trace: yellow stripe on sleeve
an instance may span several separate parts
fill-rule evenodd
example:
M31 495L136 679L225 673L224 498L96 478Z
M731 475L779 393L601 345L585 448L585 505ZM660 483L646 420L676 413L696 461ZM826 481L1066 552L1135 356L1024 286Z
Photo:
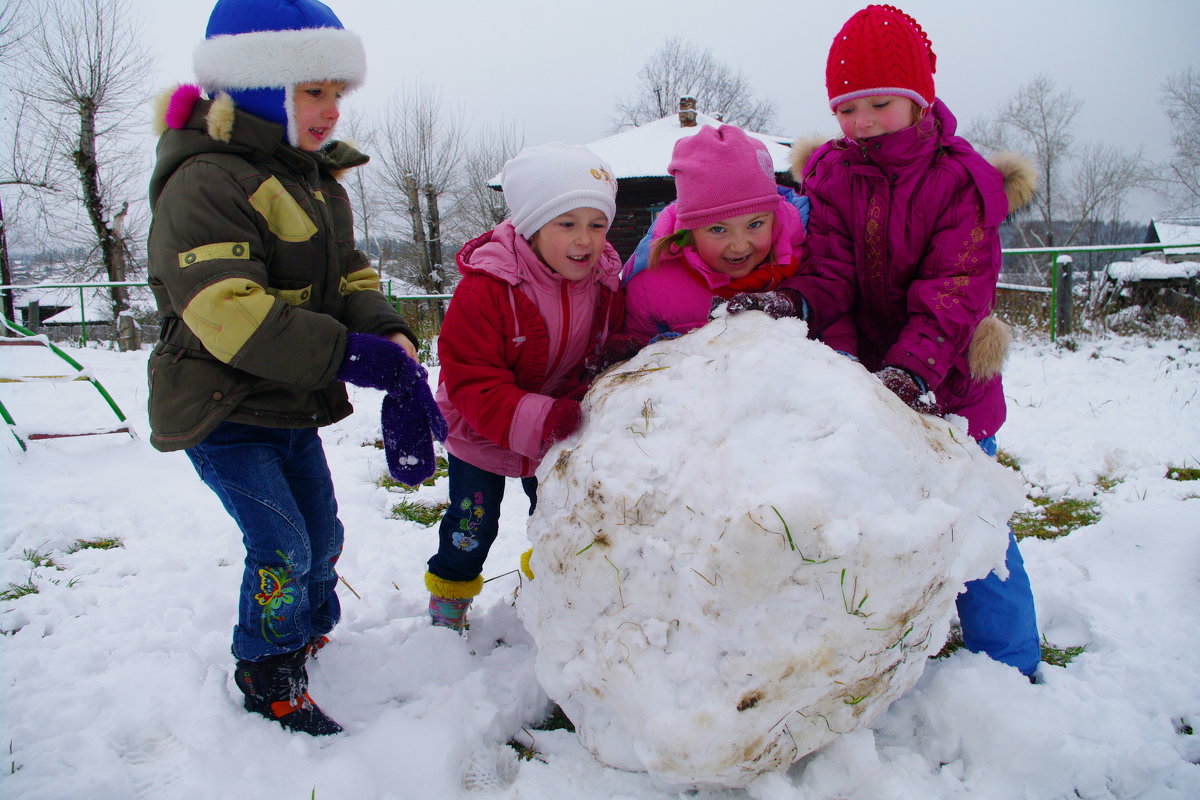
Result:
M194 264L212 260L231 259L248 260L250 256L250 247L248 242L219 242L199 246L187 251L178 254L179 268L184 269Z

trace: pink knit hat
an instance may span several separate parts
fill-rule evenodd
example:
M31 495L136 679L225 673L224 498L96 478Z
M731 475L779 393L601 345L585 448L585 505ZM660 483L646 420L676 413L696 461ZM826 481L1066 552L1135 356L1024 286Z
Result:
M694 230L734 216L775 210L779 198L772 159L763 142L751 138L740 128L730 125L702 126L696 134L676 141L668 171L675 178L677 195L677 222L680 229Z
M833 41L827 60L826 79L831 108L860 97L890 95L908 97L924 109L935 100L934 74L937 60L928 36L917 21L896 7L888 5L870 5L856 13L846 22Z

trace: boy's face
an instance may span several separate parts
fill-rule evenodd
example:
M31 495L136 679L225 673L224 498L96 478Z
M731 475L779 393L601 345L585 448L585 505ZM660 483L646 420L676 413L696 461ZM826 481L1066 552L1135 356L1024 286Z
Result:
M577 281L588 275L596 265L604 249L609 222L604 213L596 209L578 208L555 217L541 227L529 240L532 249L553 271L570 281Z
M335 81L316 81L297 84L294 88L294 110L299 149L311 152L319 150L331 137L339 115L338 105L346 86L345 82Z
M888 133L899 131L909 127L917 122L921 115L919 106L907 97L885 95L858 98L838 105L834 112L843 133L847 138L861 140Z
M732 217L692 231L694 248L706 265L714 271L736 279L746 276L764 262L770 253L773 237L772 233L774 216L773 212L758 212Z

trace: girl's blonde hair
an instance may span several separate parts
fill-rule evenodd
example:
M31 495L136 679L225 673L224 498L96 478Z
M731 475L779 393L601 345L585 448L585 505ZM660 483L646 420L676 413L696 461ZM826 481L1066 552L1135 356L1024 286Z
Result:
M665 252L673 246L681 249L691 244L693 240L693 236L691 230L680 230L668 235L660 237L653 241L650 252L647 267L652 268L656 267L661 260Z

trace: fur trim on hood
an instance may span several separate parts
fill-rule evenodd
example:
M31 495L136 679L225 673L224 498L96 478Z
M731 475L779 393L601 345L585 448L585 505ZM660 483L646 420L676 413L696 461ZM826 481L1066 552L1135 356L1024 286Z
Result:
M153 110L152 128L156 136L160 136L170 128L181 128L187 123L195 103L201 98L199 87L188 84L181 84L166 89L155 98ZM221 92L214 99L206 116L206 130L211 139L227 143L231 141L234 122L234 102L228 94Z
M817 134L796 139L793 143L790 158L790 171L797 184L802 184L804 177L804 168L811 155L821 146L830 140Z
M986 158L1002 174L1010 215L1028 206L1032 200L1037 189L1037 172L1032 162L1023 154L1013 151L997 151ZM790 158L790 170L793 177L798 184L802 185L805 177L805 167L812 154L829 140L818 136L801 137L793 142Z
M1037 172L1032 162L1022 154L1012 151L998 151L988 156L988 161L1001 172L1004 178L1004 188L1009 204L1009 215L1026 207L1032 200L1037 188Z

